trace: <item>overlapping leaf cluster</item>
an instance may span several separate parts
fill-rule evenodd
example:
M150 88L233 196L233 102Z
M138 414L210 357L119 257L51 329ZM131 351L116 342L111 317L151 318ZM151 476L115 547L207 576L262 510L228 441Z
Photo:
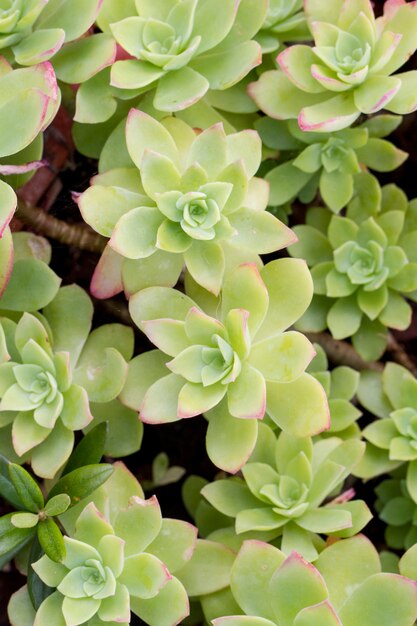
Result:
M388 139L405 115L417 109L415 70L402 67L417 48L417 2L387 0L379 18L368 0L125 0L0 0L0 492L10 507L0 521L0 565L14 559L29 581L9 602L8 613L12 626L128 626L135 615L151 626L173 626L190 616L191 622L230 626L412 626L417 618L416 514L417 422L416 378L399 364L365 364L384 355L391 331L409 327L417 292L417 204L391 183L382 187L372 172L392 172L408 157ZM90 289L95 298L127 297L131 325L93 323L93 302L81 286L60 284L48 241L26 232L11 234L10 223L20 201L16 192L42 166L43 135L62 103L74 116L73 139L79 151L98 160L98 172L76 200L83 220L107 241L93 273ZM140 484L121 462L101 463L102 457L119 458L139 451L144 429L202 415L207 422L206 451L220 476L188 476L183 489L185 506L197 525L163 517L155 496L146 499ZM408 553L384 559L397 573L382 573L378 553L360 533L372 517L368 505L355 494L355 483L383 475L375 508L387 526L386 545ZM172 483L185 473L162 453L155 458L149 489ZM337 360L345 350L362 375Z

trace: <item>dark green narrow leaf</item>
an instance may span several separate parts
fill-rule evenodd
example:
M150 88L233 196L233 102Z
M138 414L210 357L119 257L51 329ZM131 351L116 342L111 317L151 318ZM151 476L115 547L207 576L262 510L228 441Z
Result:
M52 560L56 562L61 562L66 553L64 540L61 532L58 526L54 520L50 518L47 518L39 523L37 527L37 533L39 542L46 555Z
M87 465L98 464L103 456L107 435L108 428L106 421L99 424L85 435L78 444L72 453L63 471L62 475L65 475L74 470Z
M0 566L2 566L14 557L34 536L36 532L36 528L16 528L11 522L12 512L0 518Z
M37 562L42 557L44 553L37 537L35 535L31 548L29 556L27 582L29 595L35 611L37 611L44 600L56 590L46 585L40 578L30 564ZM49 626L53 625L45 625Z
M18 495L18 494L11 480L9 472L9 466L10 462L4 457L0 454L0 495L5 499L17 509L24 509L24 506Z
M44 499L41 490L37 484L26 470L17 464L10 463L8 467L10 478L25 509L31 512L36 513L43 509L44 505Z
M53 487L47 496L50 498L61 493L65 493L69 495L71 499L71 506L73 506L83 499L87 497L99 487L110 477L114 470L112 464L97 464L90 465L76 469L62 477Z

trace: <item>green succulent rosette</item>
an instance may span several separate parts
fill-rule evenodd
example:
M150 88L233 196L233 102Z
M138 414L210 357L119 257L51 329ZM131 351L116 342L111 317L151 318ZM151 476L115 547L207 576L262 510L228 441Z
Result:
M260 263L259 254L272 252L287 245L294 240L293 232L265 210L268 200L268 185L254 176L261 161L261 142L256 132L250 130L226 135L221 124L213 126L199 134L183 122L174 118L166 118L160 122L140 111L131 109L126 126L127 166L107 170L93 179L93 185L79 197L79 206L85 221L101 234L111 238L92 277L92 294L103 298L123 290L129 295L151 285L173 286L177 281L184 263L196 282L217 295L226 272L245 260Z
M283 205L297 198L306 203L313 201L318 191L325 204L334 212L339 212L354 197L356 175L366 168L381 172L390 171L400 166L407 157L407 154L382 138L391 133L401 122L401 117L389 115L381 115L355 127L331 133L306 133L301 131L295 119L286 122L263 117L256 122L255 126L266 146L279 151L279 165L269 170L264 178L270 183L270 204ZM295 158L288 158L295 154Z
M89 402L106 403L115 399L123 387L127 372L127 361L133 354L133 334L130 328L115 324L100 327L91 333L92 303L83 290L75 285L60 289L50 304L44 308L43 315L36 313L23 313L15 322L7 309L0 319L0 398L1 449L4 455L19 462L30 461L37 476L52 478L68 459L74 444L74 432L84 428L93 420ZM12 300L11 311L25 311L27 298L32 289L24 290L25 281L31 281L30 266L26 263L16 263L10 282L0 302L0 307L5 309ZM40 275L38 288L46 290L40 279L51 281L48 276ZM31 264L37 266L40 260Z
M298 44L285 49L277 58L280 69L263 73L258 81L250 85L250 93L260 108L270 117L280 119L297 119L301 129L305 131L327 132L338 131L351 125L362 114L372 114L384 108L394 113L403 114L412 112L417 106L416 91L417 71L397 72L414 52L417 46L414 34L417 23L416 5L405 1L384 3L384 16L375 19L371 2L367 0L339 0L332 2L330 7L319 0L306 0L305 10L314 39L314 47Z
M162 1L138 0L123 6L116 0L110 0L104 6L98 20L99 25L107 36L112 35L127 57L112 64L111 72L102 75L103 80L100 87L108 100L113 102L111 109L115 110L117 99L131 98L154 89L153 105L157 110L173 112L188 108L200 100L209 91L223 91L233 86L248 74L250 70L261 62L261 49L259 44L252 39L261 26L267 10L266 0L242 0L239 4L232 0L178 0ZM94 89L87 83L81 88L77 103L77 119L85 118L88 109L93 110ZM102 121L103 111L97 116L91 115L93 121Z
M417 436L416 432L417 416L417 381L407 369L400 365L393 363L387 363L382 373L376 372L362 372L358 394L359 401L367 410L377 418L367 426L362 433L367 442L367 448L363 459L354 473L364 478L369 478L383 474L403 465L406 467L406 480L407 488L413 500L417 502L416 478L417 474Z
M129 624L132 612L151 626L173 626L186 617L189 611L188 600L184 587L172 572L182 568L192 554L196 540L196 529L188 523L162 517L156 497L145 500L141 486L122 464L116 464L112 477L94 493L94 500L87 505L83 502L60 517L70 536L64 537L66 555L59 564L44 555L32 565L38 577L50 588L50 593L39 607L34 607L26 587L19 590L9 602L8 613L14 626L40 626L49 622L61 626Z
M358 191L348 208L345 216L336 216L324 208L311 208L307 211L306 224L294 228L299 241L288 249L292 256L302 256L311 268L315 293L310 309L297 326L304 331L321 331L328 327L335 339L352 338L353 345L362 357L367 360L378 359L385 350L387 338L387 328L403 330L409 326L411 318L411 307L406 298L415 299L417 283L416 247L415 248L417 222L416 217L417 204L414 200L408 203L404 194L394 185L387 185L381 191L376 181L371 175L363 173L358 183Z
M252 456L242 469L243 478L229 478L217 480L203 487L201 493L215 509L224 515L235 519L234 526L236 534L269 532L269 541L279 538L280 548L288 556L294 549L310 561L317 559L320 542L318 534L346 537L356 534L367 524L372 516L364 501L351 499L352 493L344 494L323 505L325 500L339 493L343 482L361 458L365 447L359 440L342 441L337 438L331 438L314 443L308 438L295 437L283 432L275 440L275 446L259 444Z
M55 69L61 81L73 83L79 83L90 78L97 72L114 61L116 54L116 45L110 36L101 33L81 39L94 23L103 0L5 0L0 8L0 53L10 62L22 66L32 66L53 59Z
M254 447L257 437L257 422L267 413L281 428L298 436L317 433L329 427L327 400L320 383L304 371L314 354L313 347L304 335L287 329L306 308L311 294L311 279L305 264L299 260L282 259L269 263L259 272L254 264L242 264L226 280L221 293L221 301L216 317L209 315L189 297L175 290L161 287L150 287L139 292L130 299L130 312L135 323L159 349L142 354L130 361L127 381L119 399L129 407L140 411L143 422L156 424L172 422L204 413L209 421L206 445L209 456L218 467L234 473L244 464Z
M329 430L322 433L322 436L335 436L345 439L353 438L360 435L360 429L357 423L358 418L362 415L361 411L355 406L355 397L359 385L360 373L347 366L337 366L330 371L326 354L322 347L318 344L314 344L316 355L309 364L306 371L315 377L323 387L328 399L330 415L330 426Z
M283 42L306 41L312 39L303 7L303 0L270 0L266 17L262 26L255 38L261 44L263 54L275 52Z
M363 535L339 541L324 550L312 565L295 552L286 557L280 550L263 542L245 541L232 567L229 593L217 594L201 599L206 619L216 626L342 626L390 626L394 623L399 626L412 626L417 613L414 552L403 558L402 568L404 576L381 572L381 563L377 551Z
M379 517L386 525L384 536L387 546L396 550L407 550L417 543L417 505L411 497L408 491L405 478L404 468L393 472L390 477L384 480L375 488L375 492L377 499L374 505Z

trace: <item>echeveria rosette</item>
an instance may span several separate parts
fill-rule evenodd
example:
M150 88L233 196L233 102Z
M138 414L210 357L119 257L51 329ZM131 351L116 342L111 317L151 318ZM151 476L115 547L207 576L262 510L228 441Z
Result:
M75 41L83 36L93 24L103 0L5 0L0 9L0 51L11 63L23 66L30 66L45 62L54 57L59 78L65 82L80 82L89 78L100 69L114 61L116 49L111 37L103 34L90 36L84 41ZM83 67L79 66L79 61L88 50L89 60L83 59ZM67 59L69 54L73 56L72 60Z
M203 487L201 493L221 514L235 518L235 530L238 535L242 533L271 531L271 539L280 538L280 548L288 556L294 549L312 562L318 555L319 534L347 537L358 533L370 520L371 514L365 503L359 500L350 501L344 495L323 506L324 501L339 492L343 482L361 458L365 447L359 440L342 441L336 437L314 443L308 438L295 437L283 432L276 439L274 461L270 457L269 450L255 449L256 460L250 460L242 468L243 478L231 478L218 480Z
M374 489L377 496L374 506L380 519L386 524L384 535L385 541L388 547L397 550L407 550L417 543L417 505L411 497L408 491L404 476L398 476L398 474L404 474L403 467L402 469L393 472L392 476L384 480Z
M407 369L400 365L393 363L388 363L385 367L383 373L373 372L364 372L361 376L361 380L358 392L358 397L361 404L377 418L363 430L363 435L367 442L367 447L363 460L355 470L355 474L364 478L374 477L383 474L400 466L406 464L406 480L407 488L413 500L417 502L416 480L417 474L417 438L415 430L417 410L417 381Z
M102 27L109 28L117 42L132 58L115 62L111 70L111 85L123 90L147 91L156 87L153 103L156 109L164 111L176 111L189 107L203 97L210 90L224 90L238 83L250 70L261 62L261 49L258 43L252 39L261 26L268 4L263 0L234 2L236 0L173 0L165 1L137 0L130 16ZM112 12L112 5L117 5L117 0L111 0L105 10ZM115 17L120 12L114 7Z
M326 354L322 347L318 344L314 344L315 349L317 354L312 360L306 371L312 374L322 385L326 393L328 399L331 424L329 430L323 433L322 436L337 436L344 439L356 437L360 435L360 430L356 422L362 414L360 410L355 406L354 402L360 379L360 373L347 366L337 366L330 371Z
M260 108L271 117L279 119L297 119L301 129L305 131L328 132L348 127L362 114L372 114L384 108L394 113L403 114L412 112L417 106L416 90L417 72L413 71L392 74L400 68L417 49L417 41L414 35L417 24L417 5L413 2L389 2L384 5L385 11L382 17L375 19L370 0L338 0L332 3L331 10L316 0L306 0L305 9L314 39L315 46L294 45L281 52L277 59L280 69L265 72L256 83L250 84L250 93Z
M105 297L123 289L129 294L149 285L173 286L177 281L184 263L196 282L218 295L225 272L245 260L260 262L258 255L274 251L287 245L295 239L289 229L265 210L267 202L267 184L254 176L261 161L261 142L256 132L249 130L227 135L220 123L198 134L181 120L166 117L162 122L132 108L126 126L126 139L129 155L138 170L124 168L107 171L95 178L92 186L79 198L79 206L85 221L110 240L93 276L92 291L96 296Z
M175 520L163 520L156 497L146 500L138 496L132 496L127 507L118 511L112 524L102 514L93 503L88 504L81 513L75 523L75 531L71 537L64 537L66 554L61 563L55 563L45 555L32 566L39 578L54 591L43 601L36 612L31 605L29 594L24 586L13 598L8 606L9 615L14 626L20 626L19 616L22 610L17 604L24 605L35 626L40 626L51 621L58 626L97 626L115 624L129 625L132 611L151 626L173 626L188 614L188 599L182 584L174 577L160 557L165 553L170 562L176 554L182 567L184 561L180 556L187 547L191 556L196 537L191 525ZM179 546L170 548L167 541L175 539L180 542Z
M262 26L255 38L261 45L263 53L271 53L277 50L282 42L305 41L312 39L303 7L303 0L270 0L266 17Z
M289 249L293 256L303 255L312 270L315 295L309 311L299 324L301 330L320 331L328 327L335 339L351 338L356 349L364 358L370 360L379 358L385 349L387 338L387 327L403 330L409 326L411 318L411 307L405 298L415 299L417 280L417 269L414 245L416 224L414 202L408 204L404 194L392 185L385 186L381 192L377 186L375 191L366 184L362 189L370 192L371 200L363 200L358 194L349 205L346 217L334 216L325 208L312 208L308 210L305 225L293 228L300 240Z
M389 115L381 115L359 126L331 133L303 133L294 119L286 122L263 117L254 124L266 146L279 151L281 163L266 173L265 179L270 183L270 204L282 205L297 198L307 203L313 201L318 190L325 204L335 212L347 205L354 195L356 177L365 167L378 171L390 171L400 166L408 155L383 138L395 129L401 121L401 117ZM298 152L295 158L285 158Z
M52 478L69 457L74 444L74 431L85 428L92 419L89 401L102 403L109 402L119 394L124 384L127 371L127 361L133 353L133 335L131 329L116 324L101 327L90 333L92 313L92 303L83 290L76 286L69 286L61 289L53 300L43 311L44 315L24 313L17 323L6 317L1 318L0 330L1 356L0 414L2 431L2 450L8 458L14 457L21 462L30 458L33 470L40 476Z
M222 290L217 316L209 316L190 298L176 290L160 287L150 287L139 292L130 299L130 312L135 323L159 349L140 355L130 362L127 381L119 399L128 406L139 410L141 419L147 423L167 423L205 413L209 422L206 445L210 458L218 467L234 473L245 463L254 448L257 437L257 421L264 417L265 412L282 428L299 436L316 434L329 427L327 400L320 383L304 371L314 354L312 345L303 334L286 330L305 310L311 295L311 279L304 261L281 259L270 263L259 272L254 264L240 265L226 280Z
M280 550L263 542L249 541L244 543L232 567L230 589L232 594L218 598L216 602L203 604L206 618L216 626L340 626L390 626L394 623L399 626L413 626L417 611L417 601L415 575L411 579L394 574L382 573L379 555L370 542L363 536L359 536L336 542L325 549L313 565L305 560L296 551L286 557ZM404 573L411 576L411 568L404 563ZM410 555L409 562L413 562L414 555Z

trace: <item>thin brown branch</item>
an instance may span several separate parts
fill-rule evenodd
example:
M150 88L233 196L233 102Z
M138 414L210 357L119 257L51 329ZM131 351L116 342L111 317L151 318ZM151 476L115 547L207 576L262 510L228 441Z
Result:
M320 344L325 351L331 362L338 365L347 365L359 371L366 370L383 371L383 364L379 362L368 362L361 358L352 345L346 341L336 340L329 334L324 332L322 333L306 333L307 337L313 342Z
M58 219L39 208L31 206L19 200L16 216L19 219L26 225L40 234L58 241L63 244L92 252L102 252L106 244L106 239L93 231L87 226L83 224L70 224Z
M388 339L387 350L391 356L394 361L408 369L413 375L417 377L417 365L410 357L405 350L392 334L388 334Z

